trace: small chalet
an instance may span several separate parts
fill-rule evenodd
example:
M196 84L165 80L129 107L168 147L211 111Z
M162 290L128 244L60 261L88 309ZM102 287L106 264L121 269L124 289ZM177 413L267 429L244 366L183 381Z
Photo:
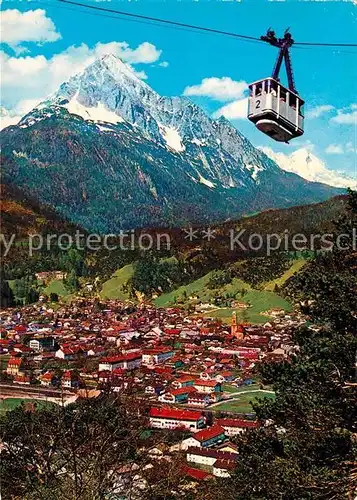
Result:
M198 408L203 408L207 406L212 402L209 394L194 392L193 392L189 394L187 402L189 406L200 407Z
M49 371L39 376L39 379L42 386L51 386L53 382L54 378L54 376L53 372L49 372Z
M21 369L22 362L23 362L21 357L13 357L9 358L6 371L8 375L16 376L18 375Z
M14 382L18 384L25 385L30 385L31 381L30 377L24 374L19 374L14 377Z
M215 423L223 428L225 432L228 436L234 436L242 433L248 429L253 429L259 427L259 422L252 420L248 420L228 418L224 418L222 419L216 419Z
M196 392L195 388L191 386L187 386L185 387L171 390L166 392L158 397L158 400L162 402L171 403L184 403L188 401L189 395Z
M78 346L74 346L68 347L62 346L61 348L56 351L55 356L56 357L60 359L67 360L73 360L79 358L82 354L83 356L83 350Z
M69 389L78 387L79 383L78 378L74 376L73 372L69 370L67 370L63 375L61 379L61 384L63 388L65 388Z
M188 375L185 375L177 379L172 382L172 386L175 388L181 388L189 386L193 386L195 379L196 378Z
M211 394L212 393L218 393L222 391L221 383L220 383L215 380L208 380L196 379L194 383L194 387L196 388L198 392Z
M189 438L189 445L194 447L207 448L216 445L220 444L225 441L226 438L224 429L217 425L213 425L213 426L203 430L199 431Z
M237 465L235 461L233 460L227 460L221 459L223 460L218 460L214 463L213 468L213 472L214 476L219 477L226 478L231 476L231 472L235 469Z

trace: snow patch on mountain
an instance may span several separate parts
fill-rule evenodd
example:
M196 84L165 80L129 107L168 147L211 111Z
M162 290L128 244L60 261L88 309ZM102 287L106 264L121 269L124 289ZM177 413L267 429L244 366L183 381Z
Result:
M357 179L353 179L340 172L329 170L324 162L305 148L301 148L288 155L282 153L274 152L270 147L261 147L260 149L270 158L278 164L283 170L294 173L309 181L320 182L331 186L343 188L348 187L355 189L357 188Z
M199 181L200 183L205 185L211 188L215 188L216 187L215 184L210 181L206 179L200 174L199 175Z
M206 143L206 141L195 138L194 138L190 141L194 144L198 146L204 146Z
M185 150L185 147L183 143L180 135L177 130L171 127L165 126L160 124L160 129L162 136L164 139L168 147L172 149L177 152L181 152Z
M251 173L252 178L256 181L259 173L260 172L264 170L263 168L258 166L259 165L249 164L245 164L246 167Z
M83 105L78 101L76 96L63 106L70 112L68 113L75 114L81 116L85 120L89 120L98 121L116 124L124 121L123 118L112 111L108 110L104 104L100 102L97 103L96 107L88 107Z

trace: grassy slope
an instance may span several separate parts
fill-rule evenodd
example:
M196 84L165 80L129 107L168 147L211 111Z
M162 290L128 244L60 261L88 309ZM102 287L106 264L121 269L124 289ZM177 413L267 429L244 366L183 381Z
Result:
M69 295L70 293L65 286L63 282L63 280L53 279L55 280L50 281L48 285L44 288L43 293L47 295L49 297L50 293L54 293L61 297L65 297Z
M205 287L208 282L211 275L211 272L204 276L192 282L187 285L182 286L177 289L165 294L163 294L155 300L155 304L159 307L165 307L174 304L175 300L183 296L184 292L186 292L187 296L196 295L203 298L205 293L207 293L207 289Z
M269 317L261 314L259 314L273 308L279 308L283 309L287 312L291 312L292 308L291 304L274 292L256 290L252 290L247 293L241 301L252 304L249 308L244 310L244 314L242 309L224 308L208 312L204 315L215 317L221 319L225 322L231 323L231 320L233 311L237 312L238 319L245 320L252 323L264 323L268 321Z
M212 410L217 411L227 411L239 413L253 413L253 409L250 402L255 402L255 400L264 398L273 399L275 398L275 394L273 394L261 391L256 392L245 393L238 397L238 399L233 400L224 402L211 408Z
M132 276L133 274L133 264L129 264L116 271L109 280L103 283L102 290L100 294L102 299L112 299L125 300L129 298L128 294L121 289Z
M280 277L267 283L264 288L265 290L269 291L273 291L276 285L280 286L279 287L283 286L286 281L296 273L301 270L304 265L305 265L306 261L304 258L300 258L295 261L294 262L290 268Z
M251 307L245 310L246 319L253 323L259 323L266 322L268 318L260 314L272 308L281 308L289 312L292 308L290 304L284 299L275 293L267 290L262 291L253 289L250 285L238 279L233 279L232 283L226 285L219 290L220 295L221 294L238 292L244 288L247 292L243 298L238 298L239 301L251 304ZM210 272L201 278L187 285L181 287L171 292L162 295L155 300L155 305L162 307L166 307L174 304L176 300L182 299L184 292L186 292L187 298L192 295L197 295L200 302L209 302L213 297L214 291L207 288L207 284L211 274ZM227 308L218 309L207 312L206 315L219 318L225 321L229 322L235 309ZM242 316L242 309L236 309L238 316Z

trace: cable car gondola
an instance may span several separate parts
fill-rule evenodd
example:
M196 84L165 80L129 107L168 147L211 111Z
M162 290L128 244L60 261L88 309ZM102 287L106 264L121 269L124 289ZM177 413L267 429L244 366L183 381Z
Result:
M290 33L286 30L283 38L277 39L274 32L269 29L266 36L262 36L261 39L280 49L278 57L275 64L272 76L264 79L253 82L249 85L248 114L248 119L254 123L258 129L269 136L276 141L288 143L293 138L300 136L304 133L304 119L302 109L304 102L299 95L295 87L289 50L294 42ZM283 60L284 58L288 82L288 89L280 83L279 74Z

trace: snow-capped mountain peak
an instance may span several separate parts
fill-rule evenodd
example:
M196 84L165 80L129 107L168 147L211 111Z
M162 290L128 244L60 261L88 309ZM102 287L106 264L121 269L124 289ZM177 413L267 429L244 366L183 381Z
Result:
M319 201L339 192L327 186L311 184L292 173L284 172L277 163L255 147L225 118L214 120L199 107L186 98L161 96L140 79L130 67L112 54L107 54L94 62L62 84L57 91L27 114L19 123L3 132L4 155L8 157L7 178L36 194L39 200L59 208L65 216L83 225L103 232L141 225L160 225L216 221L267 208Z
M265 154L279 165L283 170L294 173L310 181L324 183L333 186L342 188L346 187L357 188L357 180L353 179L342 173L330 170L323 161L306 148L301 148L292 152L289 156L283 153L275 152L270 147L262 147L261 149Z
M220 185L226 189L240 186L247 187L259 184L261 175L265 170L279 171L279 167L263 155L224 118L214 120L207 116L202 109L193 103L186 97L162 97L137 76L131 67L112 54L106 54L63 83L56 92L40 105L20 122L21 127L31 126L52 113L59 113L58 109L65 109L70 113L86 120L101 124L105 123L116 126L123 122L139 129L146 137L175 154L186 154L187 164L195 167L188 167L188 177L199 182L202 177L207 180L206 185ZM105 134L108 130L101 127L101 132Z

